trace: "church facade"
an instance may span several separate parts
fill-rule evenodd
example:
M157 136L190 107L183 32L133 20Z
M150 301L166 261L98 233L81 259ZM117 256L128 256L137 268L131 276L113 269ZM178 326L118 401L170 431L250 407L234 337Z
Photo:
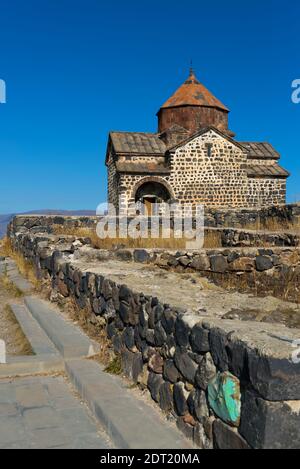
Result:
M143 207L147 207L148 213L152 213L156 204L163 202L195 205L202 204L209 207L230 208L238 207L242 208L261 207L284 204L286 200L286 183L289 173L279 165L280 155L269 142L238 142L234 134L228 127L228 119L229 109L224 105L198 81L192 69L188 78L158 111L158 133L124 132L110 132L108 142L106 161L108 172L108 201L118 209L125 208L135 203L141 203Z

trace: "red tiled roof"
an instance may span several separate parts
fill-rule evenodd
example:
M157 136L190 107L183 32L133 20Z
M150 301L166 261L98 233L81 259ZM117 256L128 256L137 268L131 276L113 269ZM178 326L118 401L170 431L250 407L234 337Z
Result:
M230 110L221 102L203 85L198 81L192 69L188 78L167 101L163 104L162 108L176 107L181 106L189 105L198 106L213 107L228 111Z

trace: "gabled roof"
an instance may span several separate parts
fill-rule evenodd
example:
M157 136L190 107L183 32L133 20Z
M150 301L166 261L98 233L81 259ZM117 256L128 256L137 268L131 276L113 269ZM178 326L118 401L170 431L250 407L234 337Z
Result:
M210 126L201 129L195 133L191 135L186 139L173 147L168 149L169 152L172 152L185 145L196 138L210 131L213 131L219 135L223 138L229 141L229 142L243 150L244 152L246 151L244 147L241 143L236 141L218 129L212 126Z
M166 151L166 147L163 141L159 138L159 134L149 133L125 132L110 132L110 139L114 149L115 153L120 154L152 155L163 156Z
M220 101L202 84L198 81L195 75L193 70L191 68L190 73L188 78L177 90L163 105L161 109L173 107L186 106L190 105L195 106L213 107L229 112L229 109Z
M290 176L290 173L283 168L277 163L273 163L271 164L250 164L246 166L246 169L248 177L281 177L286 178Z
M279 159L280 155L270 143L264 142L240 142L241 146L242 144L248 152L248 158L251 159Z

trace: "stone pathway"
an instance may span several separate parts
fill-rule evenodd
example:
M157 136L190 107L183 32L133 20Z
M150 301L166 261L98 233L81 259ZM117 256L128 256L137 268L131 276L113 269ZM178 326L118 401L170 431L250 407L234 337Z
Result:
M21 329L31 346L34 355L29 356L8 354L6 364L0 364L0 449L109 449L114 447L126 449L149 448L171 449L189 449L193 446L176 427L164 418L161 412L140 396L134 395L130 390L127 383L119 377L110 375L104 371L102 366L90 358L98 352L99 345L88 337L75 324L65 319L55 307L50 303L35 296L25 296L17 300L6 296L4 302L8 301ZM25 294L31 291L31 286L17 273L13 262L9 261L13 275L10 280ZM142 432L136 429L144 428Z
M88 412L87 407L77 398L73 394L69 384L63 377L32 377L9 380L0 380L0 449L48 449L52 448L71 449L106 449L112 447L108 439Z

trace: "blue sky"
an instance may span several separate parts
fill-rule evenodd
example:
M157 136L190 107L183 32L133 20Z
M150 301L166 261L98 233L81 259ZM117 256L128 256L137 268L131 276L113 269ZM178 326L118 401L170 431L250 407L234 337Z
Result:
M0 0L0 79L5 79L7 86L7 105L0 104L0 147L1 163L0 196L0 213L47 208L78 209L93 209L106 199L106 171L104 161L108 130L156 131L156 113L160 106L186 78L191 57L198 77L213 93L231 109L230 128L235 131L239 140L270 141L282 155L281 164L293 173L288 184L288 201L300 200L300 149L299 138L300 106L291 102L291 81L300 77L299 30L300 0L257 0L245 1L231 0L210 2L199 0L134 0L105 2L101 0Z

